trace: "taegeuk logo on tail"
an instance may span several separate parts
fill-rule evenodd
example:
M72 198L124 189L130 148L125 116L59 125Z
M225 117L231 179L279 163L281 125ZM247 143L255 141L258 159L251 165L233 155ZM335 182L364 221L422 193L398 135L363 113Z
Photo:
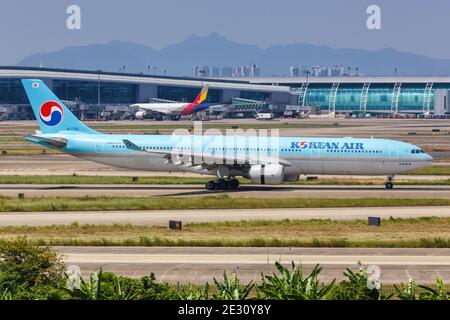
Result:
M60 104L54 101L47 101L40 107L39 114L41 120L45 125L50 126L56 126L62 122L64 115L64 111Z

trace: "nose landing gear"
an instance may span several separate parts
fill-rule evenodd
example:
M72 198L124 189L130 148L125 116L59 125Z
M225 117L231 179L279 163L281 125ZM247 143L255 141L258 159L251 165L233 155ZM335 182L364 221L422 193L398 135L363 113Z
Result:
M393 189L394 183L393 185L393 181L392 183L394 177L393 176L389 176L388 175L387 180L385 184L386 189L391 190L389 189Z
M239 186L239 180L234 178L230 178L232 179L220 179L208 181L204 187L208 190L236 190Z

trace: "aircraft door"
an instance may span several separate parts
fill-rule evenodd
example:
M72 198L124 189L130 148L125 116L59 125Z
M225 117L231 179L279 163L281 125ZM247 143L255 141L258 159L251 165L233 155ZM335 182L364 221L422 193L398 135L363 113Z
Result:
M96 152L99 153L103 152L103 142L97 142L96 145Z

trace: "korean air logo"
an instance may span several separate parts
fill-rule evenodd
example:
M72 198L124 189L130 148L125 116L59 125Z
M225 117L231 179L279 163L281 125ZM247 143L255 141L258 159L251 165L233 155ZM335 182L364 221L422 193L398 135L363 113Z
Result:
M302 141L301 143L300 141L299 147L303 149L307 148L308 146L308 142L306 141Z
M62 107L57 102L53 101L46 101L40 108L39 112L40 120L47 126L55 126L59 125L62 121L64 116L64 112Z

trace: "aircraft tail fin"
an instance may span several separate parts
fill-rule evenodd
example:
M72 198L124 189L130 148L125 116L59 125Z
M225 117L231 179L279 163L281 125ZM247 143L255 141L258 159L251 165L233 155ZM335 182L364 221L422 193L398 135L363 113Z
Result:
M202 89L201 91L194 101L193 104L200 104L206 100L208 93L208 85L205 85Z
M41 133L56 133L62 131L73 131L83 133L87 133L94 134L98 132L88 127L79 120L56 96L45 84L42 80L28 79L23 79L22 83L31 105L35 116L39 124Z

